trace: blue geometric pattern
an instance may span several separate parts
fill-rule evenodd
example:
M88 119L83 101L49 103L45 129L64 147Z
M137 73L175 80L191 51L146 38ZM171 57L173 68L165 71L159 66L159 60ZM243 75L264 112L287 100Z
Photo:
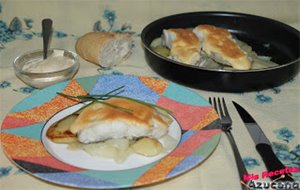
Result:
M177 165L176 166L168 175L168 178L170 178L179 174L182 173L182 172L187 170L188 167L190 169L196 166L195 163L200 163L204 158L198 155L197 156L191 155L188 157L187 157L181 162Z
M41 178L54 183L61 184L65 184L72 187L92 188L106 187L109 188L117 188L119 185L115 183L113 183L109 181L98 179L84 175L76 173L70 173L48 173L47 174L41 173L36 173L37 177L41 177Z
M202 97L197 94L197 93L190 90L184 87L174 83L170 82L168 86L164 92L163 95L178 102L182 102L183 103L192 105L197 106L209 106L209 103Z
M137 76L119 75L102 75L99 79L94 87L91 91L90 94L94 95L97 94L105 94L109 92L122 86L126 86L120 91L122 91L121 96L125 96L144 101L150 103L155 104L159 98L161 96L155 92L141 82Z
M19 128L15 128L3 130L0 131L2 132L10 134L14 134L15 135L24 137L37 140L38 140L42 139L40 138L43 127L45 123L43 122L41 123L39 123L27 126L23 126Z
M65 81L52 86L50 86L46 88L41 91L37 91L31 94L31 96L29 96L21 101L20 103L11 110L11 112L19 112L36 107L45 103L49 101L57 95L56 93L61 91L66 87L69 82L70 81ZM38 98L41 96L43 96L43 98Z

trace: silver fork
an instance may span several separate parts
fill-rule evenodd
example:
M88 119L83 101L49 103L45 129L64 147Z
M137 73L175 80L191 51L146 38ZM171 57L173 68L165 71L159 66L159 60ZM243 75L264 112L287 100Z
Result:
M220 98L218 98L212 97L214 98L209 97L209 103L214 106L214 107L218 114L219 115L222 129L225 133L228 138L234 154L235 159L239 174L241 186L243 190L248 190L248 189L243 179L244 175L248 176L248 173L244 165L240 154L238 148L236 144L233 136L231 132L232 127L232 121L228 111L227 108L224 98L222 98L222 104Z

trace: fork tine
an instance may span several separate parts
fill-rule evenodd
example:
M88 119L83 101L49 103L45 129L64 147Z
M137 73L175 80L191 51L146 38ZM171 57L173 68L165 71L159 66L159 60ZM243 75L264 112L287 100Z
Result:
M217 106L216 99L217 98L213 97L213 104L214 108L218 114L219 114Z
M209 102L214 108L215 109L219 116L221 129L225 132L228 138L234 153L234 155L236 162L239 174L241 181L243 180L243 176L246 174L247 175L248 173L244 165L240 154L237 146L235 142L234 138L231 133L231 129L232 121L229 114L224 97L220 98L221 97L209 97ZM242 188L244 190L248 189L241 182ZM221 100L222 98L222 102Z
M218 103L218 106L221 118L225 117L224 116L224 115L221 103L219 96L217 99Z
M215 97L211 98L210 96L209 98L209 102L214 108L217 113L218 113L218 110L217 110Z
M226 99L222 98L223 105L225 114L226 116L230 116L226 105L225 100Z

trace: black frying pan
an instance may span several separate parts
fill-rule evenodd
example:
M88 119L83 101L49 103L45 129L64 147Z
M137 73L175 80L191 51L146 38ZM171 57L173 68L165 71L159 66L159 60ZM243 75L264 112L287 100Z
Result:
M142 42L144 46L146 60L151 68L160 75L170 80L190 87L207 90L229 92L241 92L259 90L278 86L290 80L297 75L299 71L300 56L300 33L295 29L283 23L270 19L258 16L240 13L220 12L193 12L174 15L159 19L151 23L144 28L141 35ZM256 70L242 71L223 71L201 68L180 63L164 57L153 51L150 47L151 42L156 38L161 36L163 29L174 28L191 28L200 24L209 24L229 29L238 39L247 43L260 55L271 56L272 60L280 65L272 68Z

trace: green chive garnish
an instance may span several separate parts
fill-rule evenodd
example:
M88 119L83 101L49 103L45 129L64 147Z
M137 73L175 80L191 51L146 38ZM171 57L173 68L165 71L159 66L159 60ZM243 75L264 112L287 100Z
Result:
M121 93L121 91L119 91L125 87L126 86L121 86L105 94L101 94L91 95L90 94L78 96L67 95L67 94L57 92L57 94L65 97L71 99L79 101L89 101L102 103L109 106L125 111L130 112L132 112L132 110L115 105L104 101L105 100L115 97L115 98L119 98L126 99L132 101L161 110L166 112L170 114L172 114L172 111L169 110L157 105L149 103L129 97L117 95ZM114 93L116 94L111 94Z

